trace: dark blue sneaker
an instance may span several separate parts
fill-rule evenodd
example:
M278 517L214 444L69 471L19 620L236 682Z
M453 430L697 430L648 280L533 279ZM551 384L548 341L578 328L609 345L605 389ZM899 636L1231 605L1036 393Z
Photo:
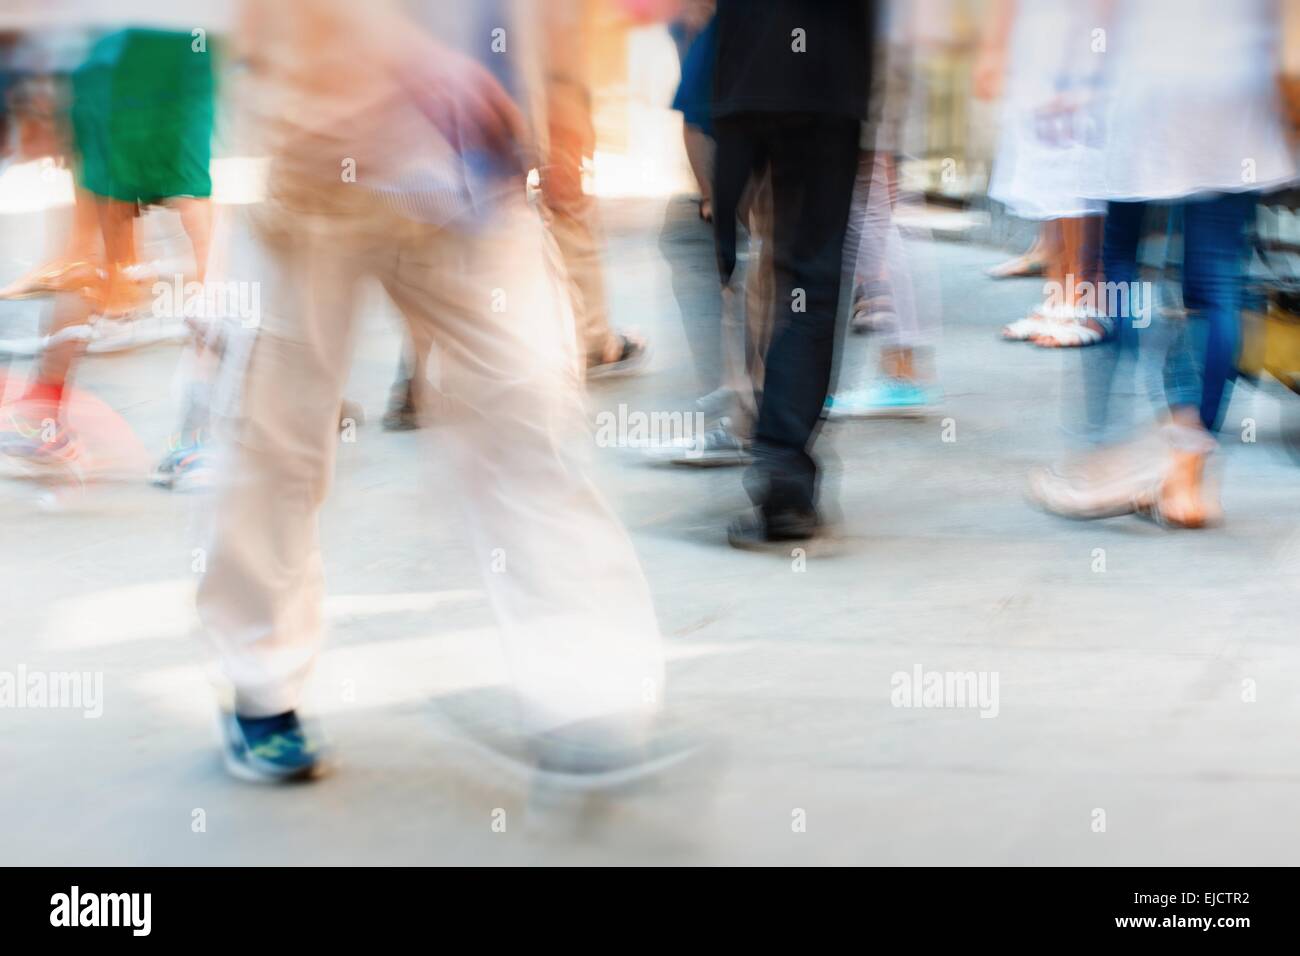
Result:
M224 740L224 758L227 769L237 778L258 782L285 782L311 779L324 772L326 751L323 742L304 729L294 710L270 717L249 718L226 712L221 714L221 724Z

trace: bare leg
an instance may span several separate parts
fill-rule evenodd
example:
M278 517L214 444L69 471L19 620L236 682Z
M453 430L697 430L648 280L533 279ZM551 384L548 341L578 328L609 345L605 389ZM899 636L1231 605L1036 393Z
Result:
M714 151L715 147L712 139L697 127L686 125L683 130L685 147L689 163L700 193L700 201L701 217L708 221L712 221L712 188Z
M138 256L135 228L136 204L104 198L98 201L99 222L104 242L106 265L106 274L99 311L107 317L121 317L133 311L138 300L136 284L125 271L138 263Z
M1066 259L1062 224L1065 220L1052 220L1043 223L1040 230L1041 253L1044 277L1048 283L1057 283L1064 289L1068 267Z
M83 188L77 187L75 191L74 213L72 226L63 253L63 259L70 261L93 259L100 251L99 222L98 212L94 196Z
M1066 334L1046 334L1033 338L1035 344L1045 347L1077 347L1093 344L1105 336L1101 323L1081 310L1098 308L1095 283L1100 272L1096 262L1099 245L1099 232L1102 218L1093 216L1062 219L1055 222L1060 240L1059 255L1059 276L1052 276L1062 291L1058 304L1072 312L1064 316L1077 326Z
M191 243L196 269L196 279L200 282L205 281L211 242L213 215L211 200L206 198L177 198L170 201L180 216L183 227Z

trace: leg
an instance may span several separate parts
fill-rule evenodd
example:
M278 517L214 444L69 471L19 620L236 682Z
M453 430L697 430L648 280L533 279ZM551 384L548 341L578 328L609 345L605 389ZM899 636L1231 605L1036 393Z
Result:
M736 269L738 258L738 222L756 201L758 174L764 156L747 119L729 118L716 123L717 144L714 190L714 217L715 257L722 291L720 332L722 375L722 386L731 396L732 408L730 414L737 429L748 435L756 415L755 398L756 385L749 373L753 362L747 357L754 346L747 341L744 295ZM765 219L761 211L756 219L750 218L752 243L754 239L753 228ZM756 256L750 260L750 269L757 274L762 272Z
M740 437L747 440L752 434L757 415L757 400L763 389L765 353L770 340L773 311L773 253L771 184L765 172L754 177L741 203L740 212L748 227L747 258L742 287L735 278L722 289L721 342L723 386L731 398L732 429Z
M397 374L390 388L389 398L382 422L383 428L388 431L400 431L413 430L420 427L419 411L427 407L427 403L421 400L426 387L425 353L408 338L399 356Z
M927 295L934 291L933 277L925 273L923 260L929 251L924 249L916 253L919 262L913 265L894 216L897 203L890 198L897 196L896 167L889 154L877 154L872 164L869 206L882 208L883 219L871 236L881 249L874 255L884 259L880 270L886 282L896 321L884 330L881 347L881 370L888 377L911 381L918 376L914 360L916 350L932 348L938 336L938 308L934 302L919 302L915 280L919 279ZM857 260L862 263L865 250L859 248Z
M419 231L406 246L397 269L384 277L385 286L413 328L427 328L438 346L441 369L440 439L464 506L473 547L502 629L509 661L534 730L610 715L649 715L662 700L663 661L658 629L647 586L629 540L587 475L587 459L593 444L586 424L572 316L558 281L554 248L533 213L520 204L498 228L489 232ZM502 311L492 309L494 288L505 292Z
M769 521L775 514L815 512L817 469L810 450L829 388L834 354L844 235L852 194L858 151L859 124L855 121L802 119L774 124L770 141L774 224L775 317L771 343L766 356L766 375L754 446L756 465L746 480L752 497Z
M97 257L101 244L99 229L98 212L93 195L78 185L75 190L74 213L73 222L64 251L63 258L69 261L89 260Z
M752 199L748 204L749 242L749 258L745 281L745 323L738 341L743 344L744 371L750 386L745 396L754 401L762 394L765 374L765 359L772 335L774 288L774 251L771 177L765 174L755 182ZM751 406L749 412L750 426L756 414L756 406Z
M884 155L863 149L859 156L850 216L846 227L845 254L846 261L851 262L855 296L858 288L883 280L887 275L886 253L887 243L887 232L892 222Z
M140 300L139 287L127 270L138 263L138 253L136 239L136 224L137 206L133 203L99 196L97 203L101 230L104 244L106 277L103 283L102 301L99 305L100 314L111 317L120 317L133 312Z
M610 327L601 256L602 244L595 205L589 196L581 196L561 202L552 200L548 205L550 227L562 256L569 279L575 315L578 325L578 337L590 366L618 360L622 342Z
M604 243L595 202L582 191L582 162L594 151L595 137L592 123L590 91L580 84L555 80L548 86L549 156L540 171L540 184L550 226L564 262L580 340L588 367L612 366L635 357L626 350L637 349L644 355L644 345L611 330L601 257Z
M1133 359L1137 354L1138 334L1132 323L1132 302L1127 314L1106 313L1102 316L1109 336L1100 346L1085 351L1083 368L1086 427L1092 441L1099 442L1111 436L1112 427L1110 403L1116 371L1121 361ZM1145 203L1110 202L1105 220L1102 256L1103 272L1109 284L1132 291L1138 288L1138 249L1146 211ZM1105 302L1097 305L1105 312ZM1125 300L1118 296L1117 303Z
M1177 403L1198 407L1200 423L1209 431L1217 431L1235 377L1240 345L1240 318L1241 288L1246 252L1245 229L1257 199L1253 193L1227 194L1184 204L1184 301L1189 313L1197 315L1204 328L1199 395L1188 394L1177 399Z
M337 413L348 368L354 294L364 253L352 236L351 223L283 215L273 229L251 230L238 236L230 272L262 283L262 321L250 345L245 339L246 363L238 361L238 347L230 349L223 374L243 381L238 409L221 428L226 466L218 488L207 569L198 591L198 614L234 688L236 710L241 716L264 717L295 709L323 637L323 585L316 519L329 487L337 444Z
M1223 194L1182 204L1184 245L1183 296L1187 312L1186 324L1166 363L1165 376L1171 422L1166 431L1173 450L1169 466L1153 501L1146 505L1168 522L1181 527L1200 527L1217 522L1222 516L1216 493L1205 482L1206 463L1215 446L1212 434L1219 426L1236 367L1240 343L1240 298L1246 251L1245 226L1257 199L1252 193Z
M1055 283L1057 287L1064 289L1068 270L1065 252L1064 235L1064 220L1051 220L1044 223L1040 231L1045 278L1048 284Z
M715 156L713 195L715 207L714 229L715 241L715 255L719 276L724 287L731 283L737 262L738 250L738 224L747 190L765 161L765 156L749 118L729 117L717 122L715 129L717 146Z
M712 392L722 384L720 372L722 361L720 350L721 294L716 270L712 227L699 218L694 200L684 197L675 197L666 204L663 224L659 237L659 250L670 271L673 291L695 367L700 395Z
M697 127L687 124L683 128L685 151L700 193L700 203L699 210L700 218L706 221L712 221L713 213L712 188L715 145L713 139L707 134Z
M939 316L936 284L925 243L908 250L894 216L899 199L894 158L889 152L861 152L845 249L846 275L851 267L854 277L850 330L856 332L877 331L880 339L879 359L880 375L869 385L847 389L842 381L829 409L830 417L910 416L923 409L932 397L923 382L934 374L928 358L939 337Z
M205 198L178 198L170 201L180 216L183 227L190 241L196 266L196 281L204 282L207 271L213 223L212 200Z

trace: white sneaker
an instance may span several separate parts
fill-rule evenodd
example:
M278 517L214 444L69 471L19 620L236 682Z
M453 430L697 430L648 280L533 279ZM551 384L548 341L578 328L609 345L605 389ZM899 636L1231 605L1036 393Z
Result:
M748 465L752 460L746 442L732 431L730 420L722 417L717 425L697 436L678 439L667 445L649 450L650 457L661 463L694 467L723 467Z

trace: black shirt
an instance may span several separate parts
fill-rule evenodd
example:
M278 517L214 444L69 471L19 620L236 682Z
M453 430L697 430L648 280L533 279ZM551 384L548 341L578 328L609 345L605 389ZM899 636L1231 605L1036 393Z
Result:
M717 0L718 43L714 82L713 115L718 117L747 112L792 112L837 115L866 119L875 12L872 0Z

